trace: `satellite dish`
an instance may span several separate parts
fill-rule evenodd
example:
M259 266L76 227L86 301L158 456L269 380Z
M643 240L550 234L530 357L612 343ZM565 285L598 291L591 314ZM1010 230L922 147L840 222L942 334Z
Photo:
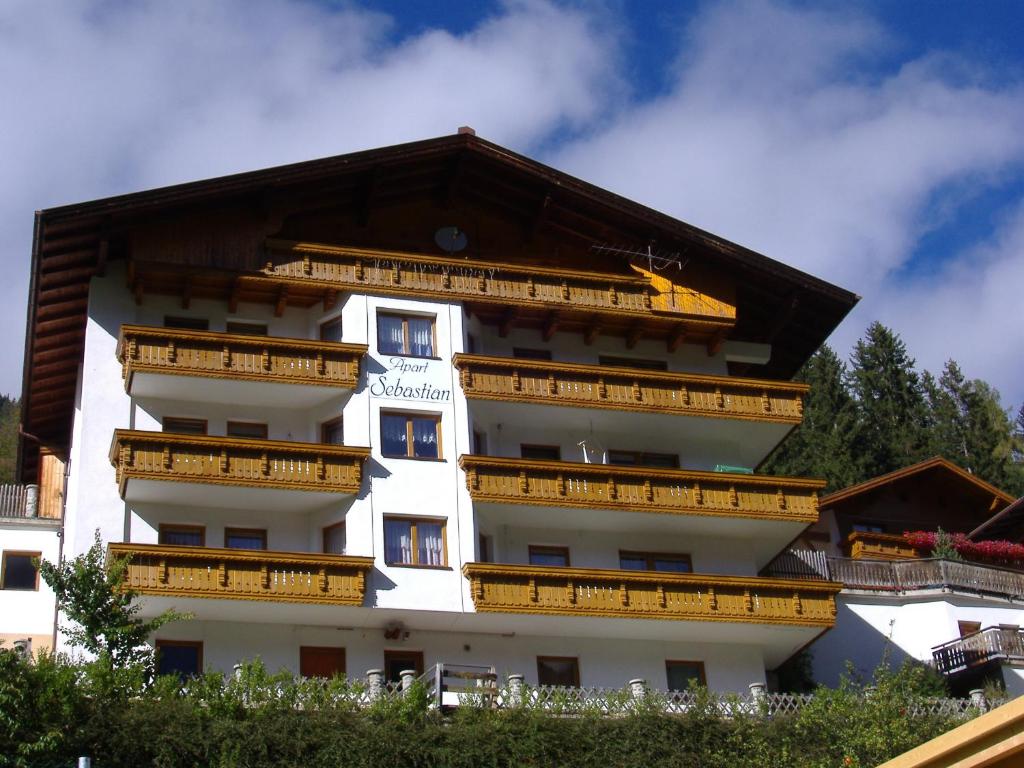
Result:
M465 233L456 226L448 226L439 228L435 233L434 238L436 244L443 250L449 254L455 253L464 249L468 243L468 239Z

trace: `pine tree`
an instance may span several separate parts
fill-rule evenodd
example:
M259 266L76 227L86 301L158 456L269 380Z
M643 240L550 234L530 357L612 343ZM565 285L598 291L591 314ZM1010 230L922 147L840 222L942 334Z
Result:
M893 471L923 459L928 449L927 428L928 413L921 381L914 367L915 363L898 334L875 321L855 347L848 381L856 401L859 426L856 449L865 479Z
M767 460L761 469L769 474L823 478L828 482L828 490L836 490L859 481L861 473L856 461L853 448L857 432L855 403L845 387L846 367L831 348L825 345L802 367L795 378L810 385L810 391L804 402L802 422Z

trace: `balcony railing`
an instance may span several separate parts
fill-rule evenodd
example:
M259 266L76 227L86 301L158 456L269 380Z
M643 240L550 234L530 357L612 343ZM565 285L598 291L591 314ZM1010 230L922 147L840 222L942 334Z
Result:
M827 557L823 553L804 550L791 550L775 560L767 570L770 575L792 578L824 579L843 583L845 588L870 591L903 592L936 589L954 590L1014 599L1024 599L1024 572L993 566L967 562L935 559L895 560L891 561Z
M59 520L63 517L63 506L65 471L65 462L44 448L40 452L39 484L0 484L0 518L40 519Z
M944 674L955 674L993 661L1017 663L1024 662L1024 630L998 627L989 627L935 647L932 650L934 663L937 669Z
M121 327L117 353L122 364L126 388L130 392L133 373L150 373L350 388L357 386L361 359L368 349L364 345L180 329L125 325Z
M496 303L549 310L584 310L647 317L657 314L719 321L726 328L735 323L735 306L698 291L675 288L668 300L652 287L651 279L641 276L574 271L531 265L516 265L307 243L271 240L267 244L271 259L263 272L270 277L301 281L317 281L345 287L352 286L378 293L415 294L442 298Z
M109 459L115 468L122 498L129 480L157 480L338 493L357 493L361 484L363 463L369 456L369 448L322 444L179 434L117 429L112 442Z
M818 520L817 491L824 487L823 481L776 477L625 466L463 455L458 463L465 470L469 493L475 501L483 502L595 508L645 512L779 520L812 523Z
M901 535L859 531L853 531L847 538L844 548L849 557L856 559L909 559L919 557L920 553L912 546Z
M840 584L760 578L746 578L658 572L544 567L483 563L467 563L462 571L471 583L471 592L477 612L492 612L764 623L832 627L835 615L834 595L842 588Z
M531 403L752 420L796 424L801 421L803 398L809 389L805 384L615 368L545 361L457 354L452 361L459 370L461 384L468 398Z
M38 513L38 485L6 484L0 484L0 517L7 518L35 518Z
M129 558L126 587L144 595L276 601L339 605L362 605L365 593L366 575L373 565L373 558L318 554L124 543L108 545L108 552L115 556Z

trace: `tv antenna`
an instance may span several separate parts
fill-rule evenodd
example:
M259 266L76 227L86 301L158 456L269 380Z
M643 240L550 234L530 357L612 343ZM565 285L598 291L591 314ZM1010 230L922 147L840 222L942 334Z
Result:
M650 271L662 271L674 265L680 271L684 269L689 260L683 261L682 256L679 252L656 251L649 243L645 251L603 244L591 246L591 250L598 253L615 255L625 257L630 260L639 259L646 260Z

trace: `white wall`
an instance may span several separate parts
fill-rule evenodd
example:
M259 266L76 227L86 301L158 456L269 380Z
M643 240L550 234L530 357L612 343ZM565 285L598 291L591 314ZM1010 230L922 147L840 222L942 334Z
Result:
M0 640L4 640L6 648L15 639L32 637L34 650L51 646L54 628L55 608L55 596L51 589L40 576L38 591L0 590ZM5 520L0 528L0 549L4 552L39 552L42 559L55 563L59 560L60 538L56 525L41 525L29 520L22 523Z
M836 685L848 661L852 662L856 671L867 677L887 653L892 663L898 663L907 657L931 663L933 647L960 637L957 621L979 622L983 628L1001 624L1024 625L1024 606L994 599L989 600L950 594L917 598L874 599L865 596L842 594L837 597L836 627L812 645L815 679L827 685Z
M524 674L528 683L537 684L537 655L579 657L580 685L622 687L632 678L645 678L653 688L666 689L665 660L704 661L708 687L720 691L745 691L751 682L765 682L764 665L759 647L740 644L708 644L606 639L466 634L413 631L407 640L392 643L385 641L380 630L339 630L299 626L235 624L191 621L164 627L156 636L161 639L203 641L205 667L228 673L236 662L258 656L272 671L298 668L300 645L345 647L348 676L361 678L367 670L383 667L383 650L423 651L426 666L439 662L494 666L502 677L512 673Z

